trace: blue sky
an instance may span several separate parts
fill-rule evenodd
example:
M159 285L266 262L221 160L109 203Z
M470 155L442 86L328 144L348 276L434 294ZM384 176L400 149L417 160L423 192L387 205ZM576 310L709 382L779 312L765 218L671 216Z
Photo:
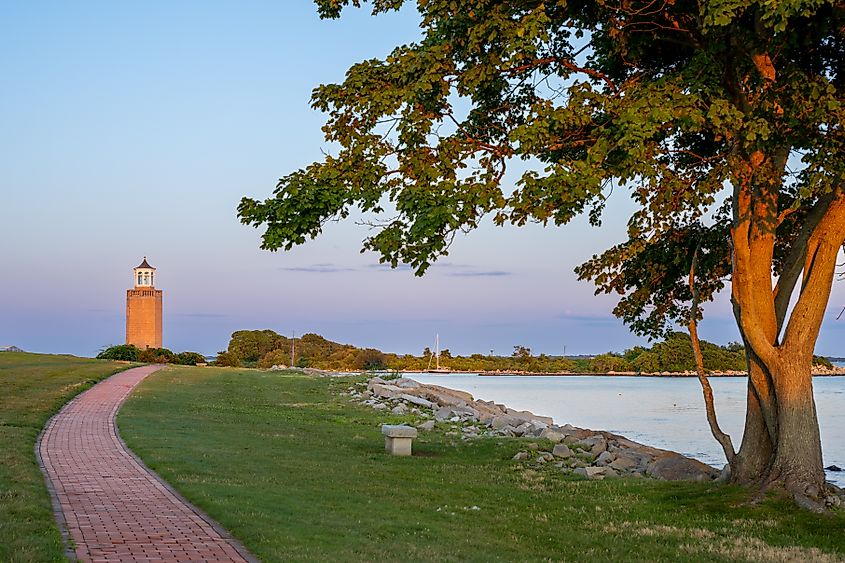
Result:
M280 177L321 157L323 116L309 108L310 92L316 84L341 80L347 67L361 59L384 56L392 47L419 36L414 11L376 17L351 9L340 21L320 21L310 1L286 2L5 3L0 11L0 195L0 236L3 265L0 278L0 345L14 344L29 350L93 355L102 346L123 342L125 291L131 284L131 270L146 255L158 271L158 286L165 291L165 346L211 353L224 348L234 329L271 328L282 333L318 332L334 340L400 352L420 352L439 331L442 344L457 353L509 353L517 343L548 354L618 351L639 343L610 313L614 299L594 296L591 285L576 281L572 267L621 239L631 205L625 193L614 194L603 229L591 229L583 219L563 228L496 228L489 224L455 242L451 254L420 280L406 270L390 271L378 265L375 255L357 253L367 230L352 221L329 225L323 237L287 254L259 251L259 231L238 224L235 209L241 196L267 197ZM701 329L703 337L722 343L738 338L725 299L711 306ZM836 285L819 347L821 353L845 355L839 344L845 324L833 320L845 300L842 283Z

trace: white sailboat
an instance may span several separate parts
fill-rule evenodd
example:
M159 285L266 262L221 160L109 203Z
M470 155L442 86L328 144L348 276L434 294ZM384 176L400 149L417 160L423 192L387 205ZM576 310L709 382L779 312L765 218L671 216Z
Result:
M428 367L426 371L429 373L436 373L447 374L452 372L449 369L440 367L440 359L439 338L439 334L436 334L435 345L435 352L430 356L429 361ZM431 365L434 358L435 362L435 368L432 369Z

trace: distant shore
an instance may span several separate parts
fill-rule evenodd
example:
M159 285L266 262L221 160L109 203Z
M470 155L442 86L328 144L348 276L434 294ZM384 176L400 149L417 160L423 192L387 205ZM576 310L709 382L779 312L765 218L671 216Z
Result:
M608 376L641 377L656 377L675 378L698 377L695 371L676 372L656 372L652 373L616 371L602 372L536 372L514 371L463 371L433 372L409 370L403 370L398 373L409 374L450 375L475 375L487 377L508 376L557 377ZM831 369L819 369L813 370L813 377L840 376L845 376L845 368L835 367ZM747 371L715 371L708 373L708 377L747 377Z

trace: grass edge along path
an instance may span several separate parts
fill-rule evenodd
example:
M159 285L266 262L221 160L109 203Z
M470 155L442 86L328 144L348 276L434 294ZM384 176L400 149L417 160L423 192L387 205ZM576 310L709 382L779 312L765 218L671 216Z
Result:
M152 375L137 388L118 414L118 424L125 443L153 470L233 534L263 562L313 560L537 561L541 560L674 561L845 561L845 514L821 517L794 509L788 500L771 499L759 506L747 506L747 491L721 485L618 479L595 482L561 475L551 467L531 468L509 459L531 440L494 438L463 441L446 425L416 439L414 458L395 458L384 454L380 423L416 422L412 415L400 416L361 407L341 394L359 379L323 378L257 370L172 367Z
M130 364L60 355L5 352L0 354L0 562L26 562L65 561L65 545L54 517L53 507L45 479L37 461L35 449L37 441L46 423L69 401L101 380L134 366Z

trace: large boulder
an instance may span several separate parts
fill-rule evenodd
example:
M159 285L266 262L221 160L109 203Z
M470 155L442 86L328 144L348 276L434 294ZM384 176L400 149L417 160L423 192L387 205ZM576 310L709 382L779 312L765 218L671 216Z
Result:
M633 470L639 466L638 461L633 458L629 456L623 455L617 455L616 459L615 459L609 463L609 467L621 472Z
M528 411L520 411L513 409L507 408L507 414L526 422L540 422L548 426L553 425L553 419L550 417L540 416Z
M547 427L543 429L539 436L541 438L547 439L555 443L562 442L566 436L565 433L555 429Z
M504 414L502 410L496 407L495 403L476 400L466 405L477 413L477 417L479 421L485 424L489 424L497 416Z
M403 389L396 387L392 385L375 383L371 385L371 390L375 396L383 398L395 398L403 394Z
M492 428L498 430L504 429L504 428L509 426L514 428L518 426L521 422L520 420L510 416L506 415L502 415L494 417L491 423Z
M434 429L435 425L435 421L434 420L430 420L417 425L418 430L419 429L425 431L430 431Z
M586 473L586 477L593 478L602 477L608 474L608 469L605 467L600 467L588 466L584 468Z
M607 451L602 451L595 460L595 464L599 466L607 466L611 464L615 459L615 455Z
M553 449L552 453L555 457L562 458L570 458L573 454L570 448L563 444L556 444Z
M467 405L468 406L457 406L451 407L453 412L457 415L463 418L467 419L478 420L480 413L475 409L471 406Z
M710 481L719 477L720 472L714 468L699 461L685 457L679 454L673 453L667 453L659 457L649 464L648 471L651 475L659 479L671 481L687 480L698 481Z
M434 408L436 405L426 399L405 393L399 394L399 398L405 401L422 407L429 408Z
M579 440L578 442L584 450L589 450L592 455L596 457L607 450L607 442L604 436L600 434L595 434Z

